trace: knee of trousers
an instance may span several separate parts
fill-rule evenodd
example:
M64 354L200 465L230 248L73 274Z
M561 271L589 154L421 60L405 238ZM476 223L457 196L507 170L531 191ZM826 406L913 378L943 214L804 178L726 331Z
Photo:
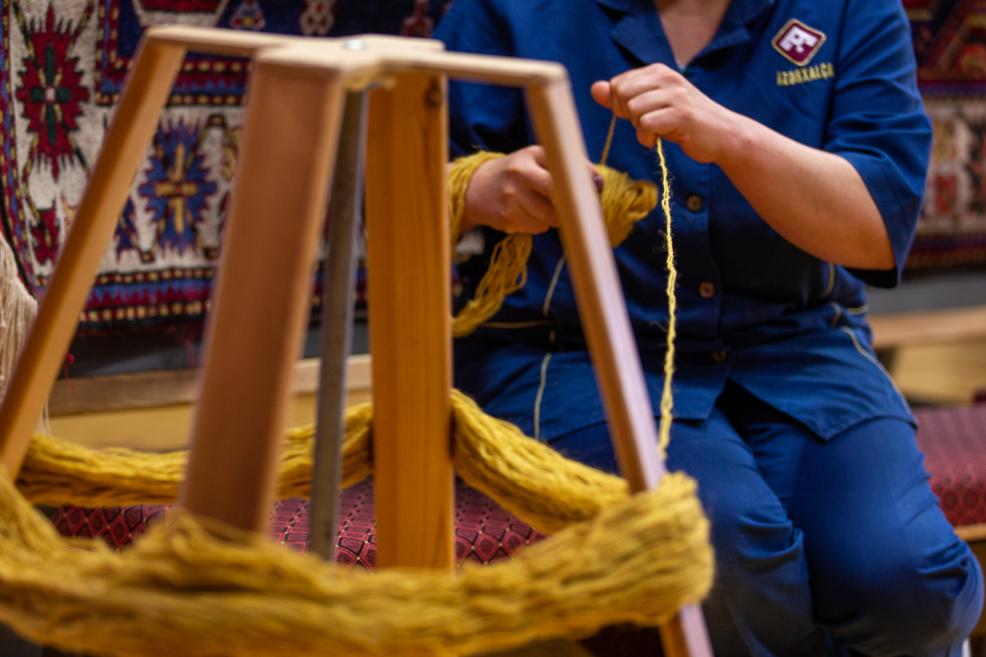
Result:
M983 602L982 572L968 547L957 541L953 547L936 555L919 557L906 545L885 545L861 549L854 559L844 554L831 556L839 561L816 569L816 559L811 560L811 582L816 602L816 613L823 622L832 620L831 629L848 644L867 654L895 654L928 655L943 654L966 638L979 620Z
M802 533L795 528L783 512L739 497L710 500L706 502L706 511L711 523L712 542L715 550L719 585L731 588L734 593L741 593L744 588L756 589L759 594L767 593L771 587L778 586L787 590L799 585L808 588L807 573L804 561Z

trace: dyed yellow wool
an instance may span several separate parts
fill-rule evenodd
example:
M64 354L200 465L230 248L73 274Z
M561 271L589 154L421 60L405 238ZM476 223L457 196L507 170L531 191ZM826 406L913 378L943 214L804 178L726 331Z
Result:
M707 530L691 479L670 474L659 489L624 499L600 511L593 519L571 525L550 538L519 551L511 560L490 566L465 565L458 574L416 570L393 570L371 573L332 566L313 556L296 554L260 536L237 533L197 521L178 509L127 550L116 554L93 540L84 545L62 541L45 517L33 509L5 478L0 477L0 620L28 638L69 651L109 657L213 657L232 654L241 657L467 655L517 647L532 641L563 637L581 638L615 622L657 625L669 619L681 605L698 602L711 586L713 566Z
M474 296L453 320L452 329L455 338L468 335L495 314L501 307L506 296L522 288L526 282L526 264L531 251L533 238L530 234L509 234L494 247L489 267L477 286ZM615 248L626 239L636 222L646 217L657 205L657 188L649 181L632 181L626 174L604 166L599 166L604 182L600 198L609 241ZM456 160L451 167L448 184L449 206L453 242L459 238L464 208L464 196L472 176L480 166L491 160L503 157L500 153L480 152Z
M0 620L29 638L64 649L114 657L182 655L186 657L332 655L466 655L510 648L536 640L585 636L612 623L661 624L683 605L702 600L713 581L713 558L706 522L691 479L679 473L666 476L657 490L629 497L625 481L566 459L508 423L488 416L462 393L452 393L455 470L466 481L533 526L557 534L492 567L465 566L458 575L413 571L391 571L372 574L335 568L315 558L291 553L262 538L200 522L179 511L123 553L112 553L97 543L66 543L18 491L0 476ZM33 443L18 485L30 499L50 504L126 504L170 501L177 493L186 453L143 454L119 450L92 451L39 435ZM373 412L367 404L348 411L343 480L349 486L371 473L370 429ZM302 495L308 493L312 431L291 431L282 461L280 495Z

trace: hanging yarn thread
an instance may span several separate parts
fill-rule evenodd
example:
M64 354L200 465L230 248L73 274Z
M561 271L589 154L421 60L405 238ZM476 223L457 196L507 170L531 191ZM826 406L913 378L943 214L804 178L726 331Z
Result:
M661 191L660 202L664 223L667 280L666 289L668 316L668 327L666 335L666 348L663 369L664 378L659 406L660 410L660 418L658 436L658 447L663 459L670 442L670 433L673 420L673 406L672 383L674 371L675 349L676 342L677 306L676 294L677 272L672 234L672 218L670 206L670 195L669 173L665 156L662 139L658 137L655 144L661 178ZM617 116L614 112L609 126L599 166L605 165L610 151L617 121Z
M668 170L662 141L659 137L656 142L656 150L658 155L662 180L661 206L665 221L666 266L667 272L666 292L668 308L668 326L666 337L665 361L663 367L664 378L660 403L659 448L663 458L670 443L670 435L673 418L673 405L672 382L674 372L675 348L676 343L677 305L676 292L677 272L672 234L672 219L670 207L670 190Z

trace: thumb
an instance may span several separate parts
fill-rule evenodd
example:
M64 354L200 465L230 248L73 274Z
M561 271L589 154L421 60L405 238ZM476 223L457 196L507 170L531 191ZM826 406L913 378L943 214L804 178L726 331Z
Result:
M591 87L590 92L592 97L596 102L605 107L612 110L611 86L609 82L605 81L596 81Z

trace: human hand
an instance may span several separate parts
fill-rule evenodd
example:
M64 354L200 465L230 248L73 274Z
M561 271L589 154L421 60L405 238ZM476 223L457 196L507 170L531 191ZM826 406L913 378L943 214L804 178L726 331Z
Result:
M473 174L465 193L463 219L463 230L485 225L507 233L540 234L558 225L552 200L552 178L547 168L544 148L535 144L481 165ZM601 185L602 178L592 165L586 163L598 189Z
M688 156L697 161L705 163L717 161L735 133L734 128L738 115L713 101L691 84L684 76L663 64L655 64L626 72L607 81L597 81L590 90L594 100L623 118L630 120L637 132L637 140L646 147L653 148L658 137L677 143Z

